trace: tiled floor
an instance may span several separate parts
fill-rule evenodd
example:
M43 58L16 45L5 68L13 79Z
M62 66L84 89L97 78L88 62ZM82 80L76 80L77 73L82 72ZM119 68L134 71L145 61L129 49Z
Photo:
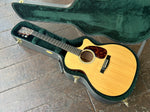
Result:
M1 0L0 3L0 112L62 112L150 112L150 50L150 41L148 41L142 54L140 58L140 71L135 90L133 92L128 98L128 107L122 102L115 104L105 104L100 102L96 100L90 95L88 93L86 89L83 85L79 83L75 84L61 73L59 69L58 62L50 57L46 56L42 54L18 45L15 41L10 34L11 29L19 22L22 21L14 12L11 7L12 0ZM70 25L59 24L53 23L40 23L34 22L42 27L43 27L56 34L66 38L71 39L79 37L83 35L79 30L74 27ZM99 36L92 37L100 42L110 42L110 40ZM68 3L72 0L62 0L48 0L52 2ZM129 45L136 53L138 51L139 45Z

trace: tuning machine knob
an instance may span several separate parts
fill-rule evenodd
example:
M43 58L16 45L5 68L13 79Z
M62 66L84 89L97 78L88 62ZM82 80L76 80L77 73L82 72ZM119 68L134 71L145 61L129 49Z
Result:
M23 36L26 38L29 36L27 35Z

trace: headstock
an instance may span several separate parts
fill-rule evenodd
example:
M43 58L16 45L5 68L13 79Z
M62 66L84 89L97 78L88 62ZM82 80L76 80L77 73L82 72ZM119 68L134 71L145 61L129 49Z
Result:
M30 35L32 35L33 31L33 30L25 27L21 27L21 28L22 29L18 30L18 34L20 34L26 38Z

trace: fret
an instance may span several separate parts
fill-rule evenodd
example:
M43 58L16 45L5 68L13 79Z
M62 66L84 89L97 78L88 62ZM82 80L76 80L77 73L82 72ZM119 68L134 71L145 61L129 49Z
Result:
M47 41L50 42L50 38L48 38Z
M41 35L41 39L44 39L44 37L45 36Z
M56 46L60 47L59 41L56 40L55 45Z
M74 47L73 49L70 45L69 47L70 51L74 52L76 54L74 51Z
M72 52L73 52L68 44L67 49L68 49Z
M47 41L47 37L46 36L43 40Z
M66 49L66 45L65 44L61 42L60 46L62 46L60 47Z
M69 45L65 45L64 43L65 48L64 46L65 49L69 49Z
M67 45L66 45L63 43L61 43L61 47L65 49L67 49Z
M42 34L38 34L41 38L42 40L44 38Z
M74 52L77 54L77 50L75 48Z
M54 39L52 38L51 37L49 42L52 43L54 42Z
M52 39L52 41L50 43L55 45L56 41Z
M67 44L55 39L48 36L46 36L35 31L34 32L33 30L32 35L37 37L47 42L51 43L51 44L56 46L66 51L68 51L74 54L79 56L81 51L82 50L75 48L77 47L70 46L72 45Z

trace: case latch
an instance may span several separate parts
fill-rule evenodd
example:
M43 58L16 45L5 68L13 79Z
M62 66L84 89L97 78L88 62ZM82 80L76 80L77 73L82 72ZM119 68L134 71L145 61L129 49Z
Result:
M80 78L79 76L73 76L74 80L74 83L77 83Z
M22 44L22 40L18 38L17 39L16 43L18 44Z
M128 98L127 98L122 101L127 107L129 107L128 100Z

